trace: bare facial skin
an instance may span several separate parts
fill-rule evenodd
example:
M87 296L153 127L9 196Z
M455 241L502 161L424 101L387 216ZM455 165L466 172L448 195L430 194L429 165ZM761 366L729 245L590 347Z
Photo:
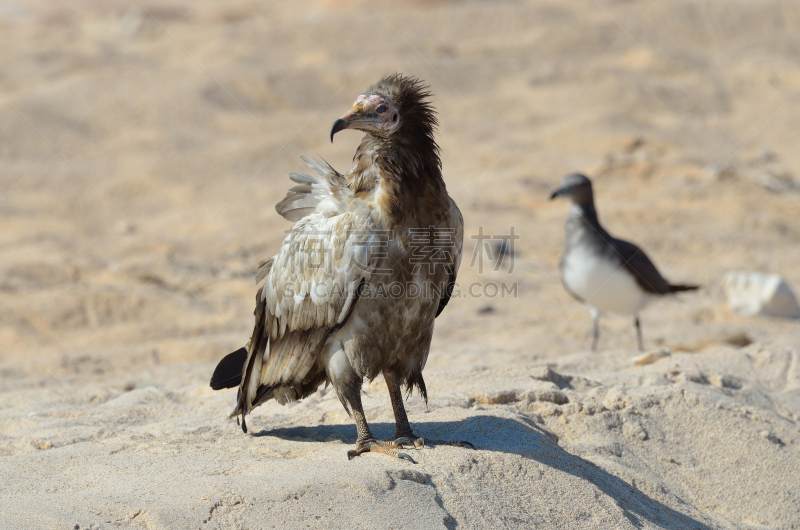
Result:
M379 95L362 95L358 96L350 110L334 123L331 133L331 142L336 132L346 129L354 129L378 134L382 136L388 136L396 132L400 125L400 113L392 102Z
M393 104L389 101L378 95L372 95L368 96L360 95L356 100L353 106L366 115L377 115L378 119L376 122L377 127L387 133L391 134L399 127L400 121L399 113Z

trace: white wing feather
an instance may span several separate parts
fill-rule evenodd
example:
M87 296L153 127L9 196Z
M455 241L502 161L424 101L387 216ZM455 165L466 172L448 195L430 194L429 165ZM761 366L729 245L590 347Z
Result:
M320 176L296 173L290 176L297 184L275 208L281 215L296 222L275 257L261 263L256 278L257 282L264 280L257 303L255 332L251 339L240 391L240 400L232 415L247 413L271 394L257 395L261 388L273 389L280 402L293 394L292 386L302 382L316 361L330 330L345 319L355 298L361 279L368 281L375 266L376 247L385 243L385 239L375 226L369 206L355 198L346 178L328 165L303 157L304 161Z

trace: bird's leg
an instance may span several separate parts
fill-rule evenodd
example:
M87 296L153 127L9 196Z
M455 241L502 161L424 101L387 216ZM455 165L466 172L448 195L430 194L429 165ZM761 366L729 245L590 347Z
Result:
M411 446L419 448L425 445L425 440L421 437L417 437L413 432L408 421L406 412L404 407L402 393L400 385L396 377L392 373L384 372L384 378L387 384L395 416L396 424L396 431L393 441L396 445L405 446ZM445 445L475 449L474 445L466 441L458 441L428 440L428 443L435 445Z
M396 431L393 439L396 444L401 445L410 445L418 448L424 446L424 439L415 435L412 430L408 421L406 412L404 407L401 389L400 385L396 378L389 372L384 372L384 376L389 392L396 423Z
M637 334L637 339L639 351L642 352L644 351L643 340L639 317L636 314L634 321L635 326Z
M593 329L592 334L592 340L591 351L596 353L599 337L599 314L598 310L594 308L590 308Z
M356 424L358 436L356 443L356 448L347 452L348 460L367 452L372 452L381 453L392 457L405 459L414 462L409 455L398 451L403 447L392 441L380 441L374 438L366 421L361 400L361 392L360 394L361 381L359 380L357 385L352 385L346 397L351 408L353 417Z

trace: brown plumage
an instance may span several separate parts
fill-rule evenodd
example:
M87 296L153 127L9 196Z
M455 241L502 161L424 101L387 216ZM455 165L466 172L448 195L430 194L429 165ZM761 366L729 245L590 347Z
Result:
M212 388L240 387L232 417L242 415L242 426L246 433L245 416L258 405L272 398L284 403L306 397L324 383L331 383L346 410L353 415L358 431L357 449L350 456L366 451L376 451L394 455L403 444L421 444L408 424L399 387L416 388L428 399L422 373L429 351L435 317L443 310L450 297L461 257L463 224L459 210L448 195L442 178L439 148L434 139L437 122L426 88L416 79L395 74L382 79L358 97L350 111L334 123L330 136L343 129L357 129L366 133L354 156L355 166L343 176L326 163L303 158L317 176L297 172L289 176L297 184L275 208L283 217L296 222L277 255L261 263L256 281L266 280L256 295L255 326L249 345L222 359L211 381ZM396 434L392 442L375 441L365 421L360 396L362 381L382 374L386 380L396 418Z

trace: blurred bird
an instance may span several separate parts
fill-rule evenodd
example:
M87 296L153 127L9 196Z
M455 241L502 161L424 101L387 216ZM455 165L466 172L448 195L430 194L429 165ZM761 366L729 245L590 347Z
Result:
M696 285L671 284L663 278L653 263L639 247L632 243L612 237L600 224L594 204L591 180L582 174L572 174L562 178L561 187L552 193L551 200L560 197L568 197L572 202L566 226L566 238L564 251L560 263L561 280L566 290L575 298L590 307L593 326L592 351L596 351L599 335L599 314L607 312L633 316L639 350L644 350L639 313L656 296L699 289Z
M348 458L371 451L412 460L398 449L407 446L421 447L424 441L413 433L404 408L401 385L410 393L416 387L427 403L427 393L422 374L430 348L435 318L443 311L450 298L461 259L463 228L462 214L446 191L435 133L438 123L427 88L418 79L394 73L381 79L357 98L351 109L333 124L330 135L349 128L366 133L354 156L355 166L344 176L325 163L302 157L318 176L295 172L289 176L297 184L275 208L283 217L295 223L277 255L261 263L255 281L266 281L256 294L255 329L247 346L222 358L211 379L212 389L240 387L232 417L242 415L242 429L247 432L245 417L255 407L273 398L282 404L310 396L322 383L331 384L347 412L354 418L358 435L355 449L348 452ZM396 419L395 437L388 441L375 440L365 418L361 400L362 380L371 380L383 373ZM453 445L472 445L462 441Z

